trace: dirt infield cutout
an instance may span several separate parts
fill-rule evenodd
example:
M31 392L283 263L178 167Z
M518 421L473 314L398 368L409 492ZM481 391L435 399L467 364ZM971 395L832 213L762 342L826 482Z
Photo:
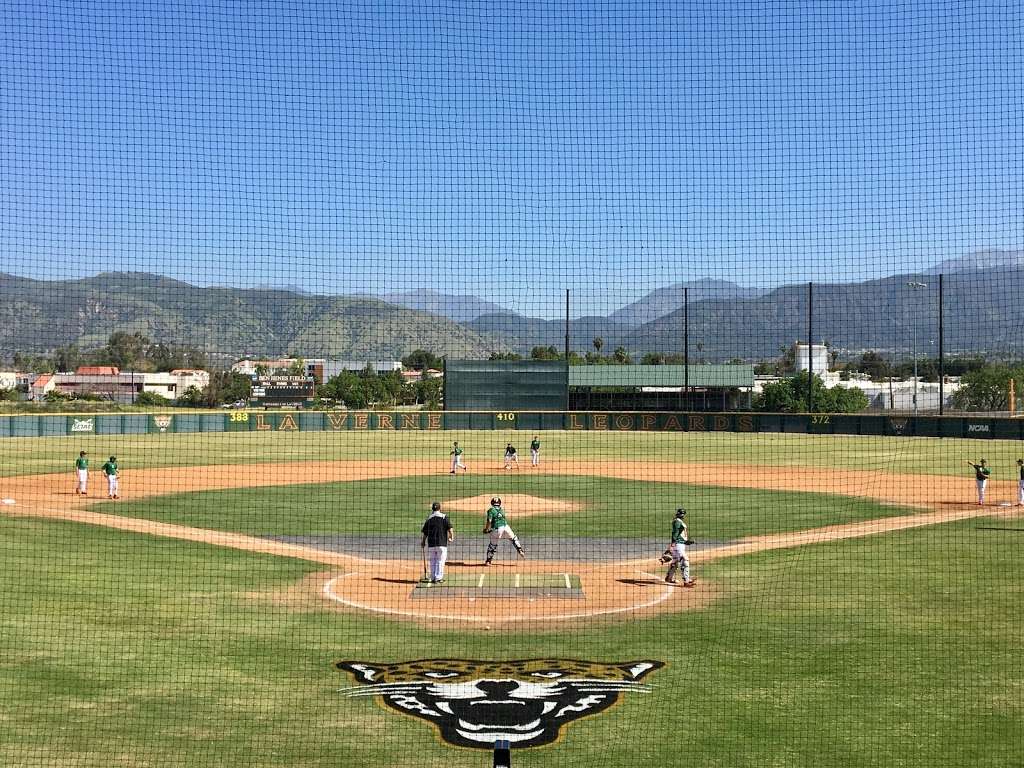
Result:
M580 503L562 499L543 498L526 494L507 494L501 496L503 508L508 512L511 520L545 514L557 514L581 511L584 507ZM476 496L443 501L443 509L447 511L474 512L485 513L489 507L492 495L483 494Z

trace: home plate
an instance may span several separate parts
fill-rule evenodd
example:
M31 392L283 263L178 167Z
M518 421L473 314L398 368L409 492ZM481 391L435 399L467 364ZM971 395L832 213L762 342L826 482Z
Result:
M1009 507L1013 505L1009 502L1005 501L999 504L1000 507ZM8 500L4 500L4 503L8 503Z

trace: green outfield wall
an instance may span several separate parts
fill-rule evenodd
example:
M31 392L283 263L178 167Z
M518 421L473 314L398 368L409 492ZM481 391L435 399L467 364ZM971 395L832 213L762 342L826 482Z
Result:
M426 412L422 411L229 411L225 412L177 412L67 415L22 415L0 416L0 437L60 437L82 435L173 434L228 432L334 432L387 430L435 431L458 430L718 432L818 434L942 437L989 439L1024 439L1024 419L999 418L943 417L915 417L871 414L854 415L731 413L463 411Z

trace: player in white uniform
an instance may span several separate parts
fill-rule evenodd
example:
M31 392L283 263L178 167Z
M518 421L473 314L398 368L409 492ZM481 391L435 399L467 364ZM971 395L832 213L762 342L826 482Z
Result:
M539 466L540 449L541 445L538 435L535 435L530 445L531 453L531 466L535 467Z
M976 474L977 502L978 505L984 505L987 483L990 476L991 472L987 465L986 459L983 458L976 464L968 460L966 463L974 469Z
M108 499L119 499L119 478L118 480L119 471L116 458L115 456L110 456L109 460L103 465L102 470L107 478L108 486Z
M429 560L429 571L426 577L433 583L444 583L444 568L447 557L448 545L454 540L454 531L448 518L441 510L441 503L433 502L430 515L421 529L421 547L425 549Z
M75 491L76 494L87 495L88 471L88 461L86 451L82 450L75 462L77 483Z
M678 508L672 523L671 543L663 558L669 558L670 565L665 577L667 583L676 584L676 572L681 569L684 587L690 588L694 586L695 582L690 576L689 560L686 551L686 546L694 544L694 540L688 538L688 529L684 519L687 511L683 508Z
M1018 458L1016 462L1019 470L1018 497L1018 506L1024 506L1024 459Z

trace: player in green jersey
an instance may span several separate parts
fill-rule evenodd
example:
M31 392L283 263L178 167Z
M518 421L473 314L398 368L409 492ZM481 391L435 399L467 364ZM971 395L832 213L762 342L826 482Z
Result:
M86 451L82 450L75 462L75 466L77 483L75 491L76 494L87 495L88 469L88 461Z
M486 554L485 565L490 566L501 539L509 539L515 548L520 559L525 559L526 553L520 542L509 525L500 498L494 496L491 500L491 506L487 512L483 532L490 535Z
M536 434L530 444L531 458L531 466L535 467L539 466L540 448L541 444L537 435Z
M464 472L468 472L468 467L462 462L463 450L456 440L453 444L453 448L450 452L451 460L451 467L450 474L456 474L458 468L462 468Z
M119 472L116 457L112 455L106 463L102 466L102 470L107 479L108 485L108 498L115 499L119 498L118 492L119 488L118 474Z
M683 586L689 588L694 586L695 582L690 576L689 560L686 551L686 546L694 544L694 540L688 538L688 529L685 522L686 510L682 508L678 508L672 523L671 541L667 553L672 559L665 577L667 583L676 583L676 572L681 569L683 578Z

